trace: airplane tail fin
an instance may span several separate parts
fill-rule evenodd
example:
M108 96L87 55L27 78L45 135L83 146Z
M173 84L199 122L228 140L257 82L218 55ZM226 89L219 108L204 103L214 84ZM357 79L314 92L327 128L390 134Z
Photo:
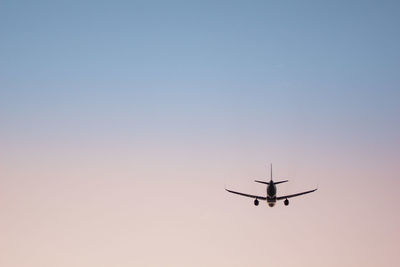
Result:
M270 178L271 182L273 180L272 171L272 162L271 165L270 164L271 167Z

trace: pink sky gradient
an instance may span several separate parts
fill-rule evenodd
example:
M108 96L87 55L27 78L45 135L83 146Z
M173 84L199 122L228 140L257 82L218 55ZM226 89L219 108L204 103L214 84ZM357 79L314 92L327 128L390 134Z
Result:
M38 144L6 146L7 156L2 156L2 174L0 194L1 265L10 267L55 266L264 266L268 265L289 266L395 266L400 236L398 228L400 216L397 210L399 181L395 178L400 168L394 158L388 154L386 158L377 158L383 151L367 154L350 144L347 153L343 154L331 145L309 148L263 144L257 150L250 140L237 143L235 147L226 140L210 140L208 145L189 143L179 145L179 139L167 144L150 141L138 149L133 145L125 146L117 142L92 144L89 148L73 142L68 146ZM310 195L293 199L288 207L279 202L274 209L264 204L254 207L251 200L224 192L224 185L247 192L264 194L264 186L251 182L255 178L261 179L268 176L268 167L265 160L273 160L275 177L289 177L290 183L278 186L278 193L289 193L311 188L318 184L320 190Z

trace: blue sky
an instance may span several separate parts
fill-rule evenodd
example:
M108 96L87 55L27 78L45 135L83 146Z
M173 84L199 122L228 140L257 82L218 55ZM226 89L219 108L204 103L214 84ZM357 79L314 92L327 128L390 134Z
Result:
M2 71L4 78L22 78L36 80L69 81L92 80L124 83L158 81L229 81L236 80L257 85L275 82L302 82L312 80L319 82L354 83L368 75L370 82L363 84L396 82L397 75L394 70L398 65L398 6L395 2L357 1L338 1L330 4L317 1L308 1L300 3L288 1L256 1L249 3L242 1L201 2L175 1L122 1L118 1L111 5L107 2L72 2L40 2L7 1L2 4L2 57L9 60L3 60Z
M331 3L316 1L297 2L293 1L254 1L250 3L242 1L201 1L118 1L111 4L106 1L58 1L27 2L23 1L4 1L1 10L1 75L3 107L8 112L17 112L11 107L7 109L7 104L21 105L26 109L42 110L46 105L71 106L77 113L96 108L97 103L114 102L117 107L131 104L132 114L135 106L143 106L147 115L162 108L162 113L187 110L181 116L201 113L208 118L216 116L224 120L226 116L234 120L238 117L267 116L271 114L279 121L279 117L296 117L299 113L308 118L320 116L313 110L329 118L342 120L355 115L356 119L366 116L377 123L382 119L396 120L392 115L397 111L399 55L398 3L391 1L338 1Z

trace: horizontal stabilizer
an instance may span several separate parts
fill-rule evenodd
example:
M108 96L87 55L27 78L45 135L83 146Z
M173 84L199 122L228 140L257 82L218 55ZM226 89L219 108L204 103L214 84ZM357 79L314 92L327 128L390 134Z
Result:
M255 182L269 185L269 182L262 181L256 180L255 181Z
M280 181L274 182L274 184L278 184L288 182L288 180L282 180L284 181Z

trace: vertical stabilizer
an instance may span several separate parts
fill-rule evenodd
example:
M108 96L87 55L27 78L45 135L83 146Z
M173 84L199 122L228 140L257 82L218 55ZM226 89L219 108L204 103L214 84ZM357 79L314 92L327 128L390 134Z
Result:
M272 163L271 165L271 169L270 180L272 181L273 178L272 173Z

